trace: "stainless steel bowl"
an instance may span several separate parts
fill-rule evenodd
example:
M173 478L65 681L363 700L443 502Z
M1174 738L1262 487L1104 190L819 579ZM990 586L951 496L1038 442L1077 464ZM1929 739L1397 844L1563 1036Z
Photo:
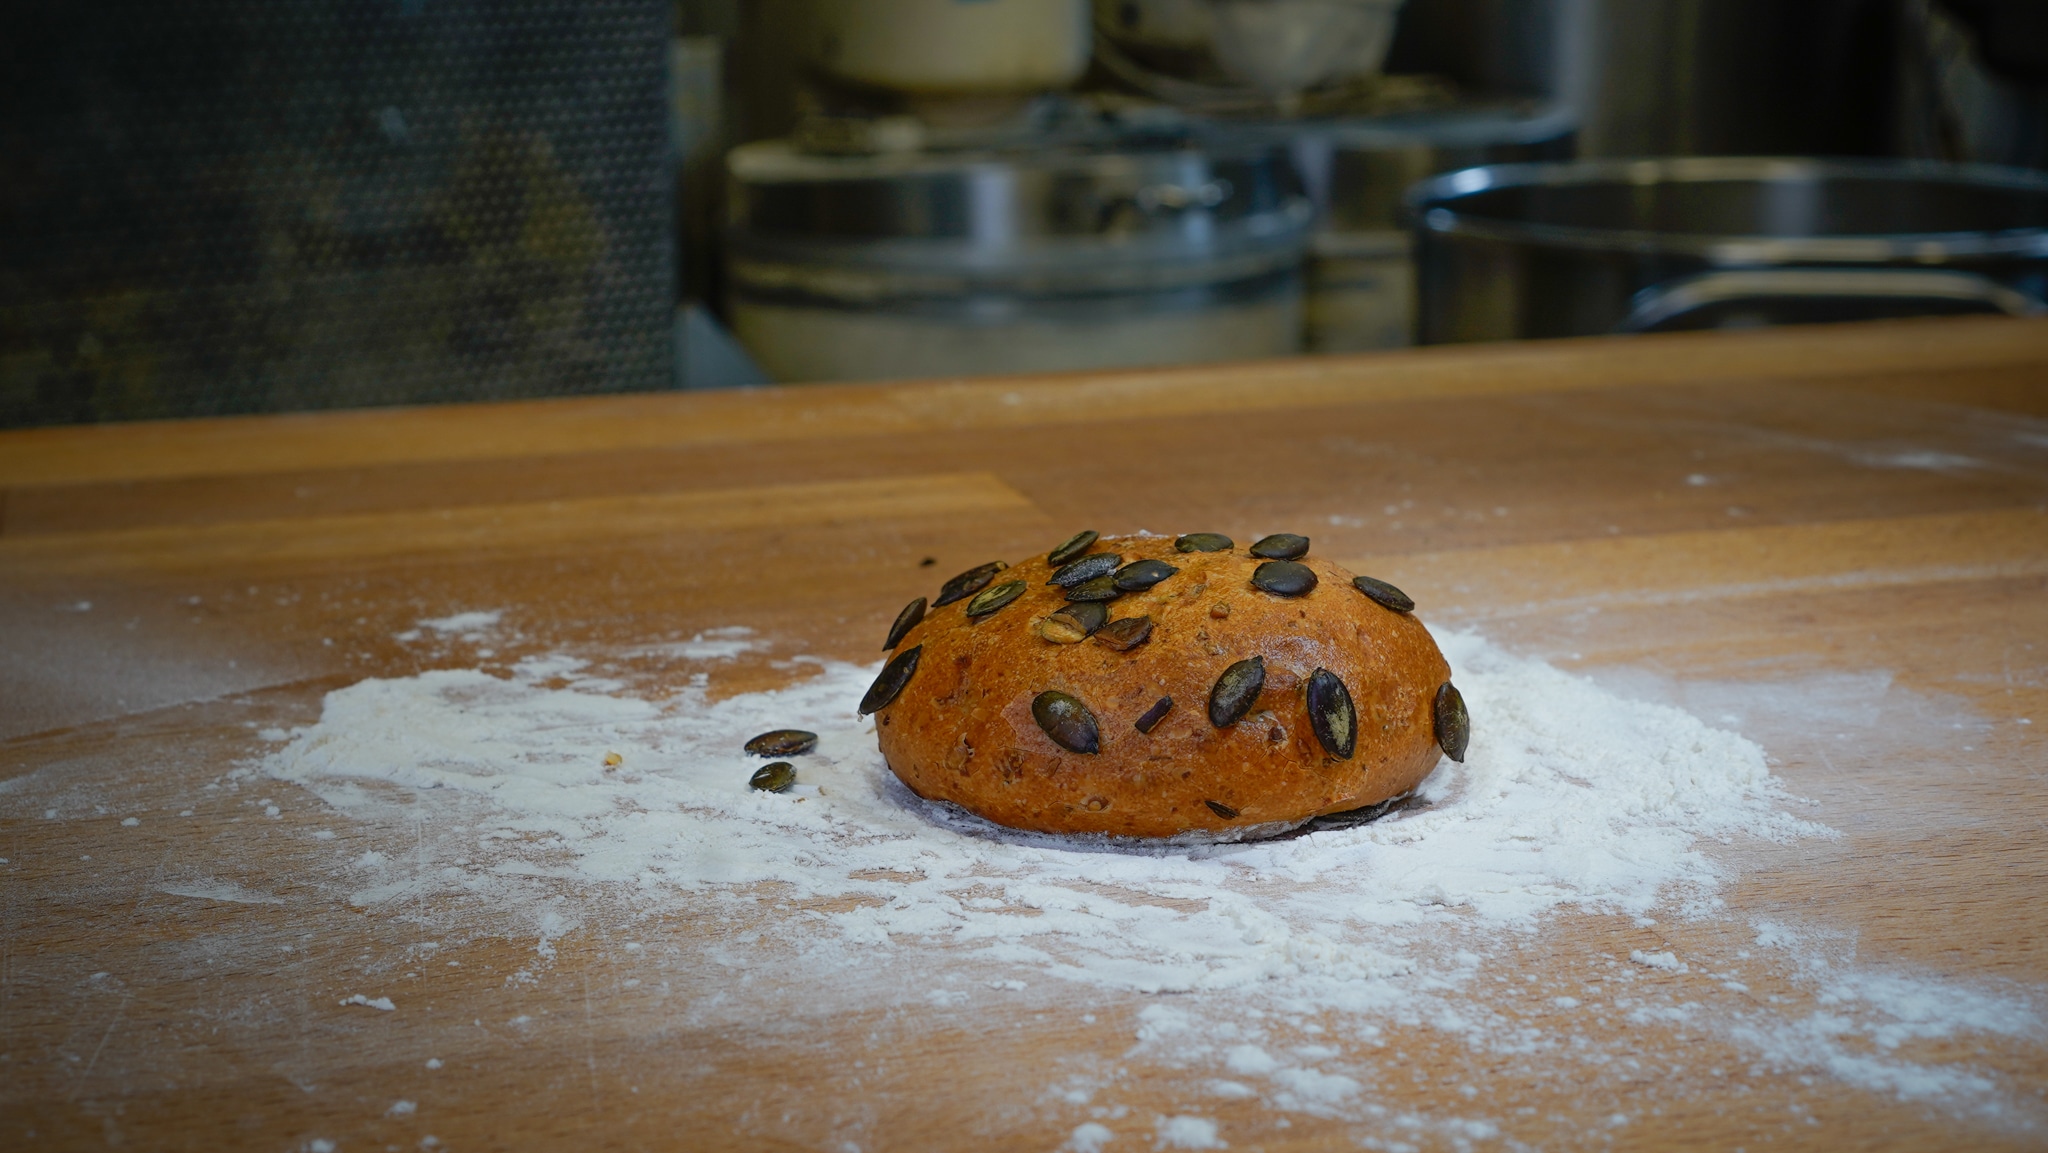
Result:
M1974 312L2035 314L2048 298L2048 174L2002 168L1905 162L1746 158L1699 158L1492 166L1449 173L1417 185L1408 198L1417 240L1420 339L1426 343L1809 322Z
M738 331L764 368L781 380L841 379L1096 367L1280 355L1299 348L1300 256L1312 210L1284 153L1270 147L1223 151L1189 148L904 153L850 157L809 155L777 142L733 150L727 257L728 305Z
M1139 150L1058 149L1033 152L930 152L848 157L805 154L777 141L736 148L728 157L731 180L729 246L741 265L784 260L936 279L946 292L1100 290L1113 283L1179 283L1192 269L1242 257L1267 270L1295 259L1310 210L1290 163L1273 148L1253 148L1227 155L1186 147Z

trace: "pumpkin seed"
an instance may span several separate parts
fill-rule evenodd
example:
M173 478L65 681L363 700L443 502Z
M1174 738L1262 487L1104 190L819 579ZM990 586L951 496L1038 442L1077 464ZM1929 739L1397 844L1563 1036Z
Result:
M1073 696L1052 689L1037 694L1032 705L1033 718L1054 742L1068 751L1093 755L1099 751L1099 734L1095 718L1083 703Z
M1255 558L1274 560L1295 560L1309 552L1310 542L1308 537L1289 533L1270 534L1255 543L1247 550Z
M760 734L745 742L744 751L755 756L774 757L804 755L814 750L818 742L818 734L804 730L784 729Z
M1098 533L1093 530L1084 530L1065 541L1049 553L1047 559L1049 564L1055 567L1062 566L1082 554L1098 540Z
M1306 701L1311 727L1326 752L1340 759L1349 759L1354 753L1356 736L1356 714L1351 695L1339 676L1319 666L1311 675L1306 687Z
M1214 800L1205 800L1205 804L1219 817L1225 820L1235 820L1239 815L1239 810Z
M1255 569L1250 582L1263 591L1282 597L1295 597L1307 594L1317 586L1318 580L1313 570L1295 561L1276 560L1263 562Z
M1262 656L1256 656L1237 662L1228 667L1213 685L1208 704L1208 714L1213 727L1224 728L1234 724L1250 710L1262 689L1265 675Z
M1122 595L1122 591L1115 584L1113 575L1105 574L1080 583L1070 588L1065 597L1070 601L1110 601Z
M1107 619L1108 609L1102 602L1078 602L1072 603L1040 620L1037 626L1038 635L1047 641L1064 644L1076 643L1102 627Z
M925 613L927 601L922 596L911 601L898 615L890 629L884 646L885 650L893 649L898 645L909 630L921 622Z
M1014 580L990 587L975 595L965 606L965 614L970 617L986 616L1004 607L1019 597L1026 589L1026 581Z
M1470 729L1469 715L1461 694L1450 682L1445 682L1437 691L1434 703L1434 725L1437 742L1442 751L1455 762L1463 763L1469 741Z
M1095 633L1093 638L1096 642L1119 652L1127 651L1145 643L1152 631L1153 623L1149 615L1121 619L1110 623Z
M965 571L946 581L938 596L932 603L932 607L940 607L963 599L985 588L996 573L1008 567L1004 561L993 561Z
M1138 591L1152 587L1177 573L1179 569L1161 560L1147 559L1133 562L1116 571L1113 578L1117 588L1124 591Z
M1222 534L1202 532L1182 535L1175 539L1175 548L1181 552L1212 552L1227 551L1234 546L1234 540Z
M1071 587L1089 580L1112 573L1123 564L1122 557L1116 554L1105 553L1084 556L1065 565L1055 571L1047 583L1064 587Z
M1367 576L1356 576L1353 581L1354 587L1372 600L1397 613L1411 613L1415 605L1412 598L1392 584Z
M1055 614L1038 620L1034 625L1034 630L1040 638L1054 644L1073 644L1085 639L1089 633L1071 617Z
M1163 696L1138 718L1134 726L1140 733L1149 734L1157 727L1174 706L1171 696Z
M795 783L796 775L794 767L789 762L777 762L762 767L751 775L749 784L752 789L775 793L784 792Z
M859 706L859 715L864 716L877 712L892 702L913 676L921 656L922 644L897 655L886 664L864 696Z
M1365 807L1318 816L1302 827L1301 832L1329 831L1354 827L1377 820L1395 807L1413 799L1414 793L1410 791Z

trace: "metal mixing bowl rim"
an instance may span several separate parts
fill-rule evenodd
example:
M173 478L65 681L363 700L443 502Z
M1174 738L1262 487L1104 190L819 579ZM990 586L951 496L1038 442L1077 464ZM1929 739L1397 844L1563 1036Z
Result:
M1199 163L1207 165L1286 162L1285 149L1276 141L1220 136L1214 139L1168 139L1144 143L1063 142L1049 148L1033 149L1017 146L847 154L807 153L785 139L761 140L729 149L724 162L727 179L741 186L789 186L811 184L890 182L908 177L944 177L999 170L1119 176L1143 169Z
M1968 184L2048 194L2048 174L2001 166L1923 161L1843 160L1790 157L1698 157L1544 162L1488 165L1441 174L1414 185L1403 200L1421 232L1575 249L1700 256L1722 264L1771 264L1796 260L1850 263L1890 261L1936 262L1954 257L2048 255L2048 228L2034 226L1994 231L1845 234L1814 236L1673 232L1635 228L1604 228L1519 221L1459 212L1457 202L1478 193L1513 187L1814 180L1845 178Z

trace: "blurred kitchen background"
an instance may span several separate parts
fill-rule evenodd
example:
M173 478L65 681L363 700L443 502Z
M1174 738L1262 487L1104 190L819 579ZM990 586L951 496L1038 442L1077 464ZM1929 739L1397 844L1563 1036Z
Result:
M2048 4L2037 0L247 0L82 5L33 0L2 17L0 426L593 393L1189 363L1446 342L1967 312L2041 313L2048 283Z

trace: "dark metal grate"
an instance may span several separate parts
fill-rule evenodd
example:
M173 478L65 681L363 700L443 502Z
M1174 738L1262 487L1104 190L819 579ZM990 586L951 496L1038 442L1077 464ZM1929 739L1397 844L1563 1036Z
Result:
M206 0L86 5L39 0L0 19L0 80L9 108L0 130L0 426L667 388L673 375L673 221L666 149L668 0Z

